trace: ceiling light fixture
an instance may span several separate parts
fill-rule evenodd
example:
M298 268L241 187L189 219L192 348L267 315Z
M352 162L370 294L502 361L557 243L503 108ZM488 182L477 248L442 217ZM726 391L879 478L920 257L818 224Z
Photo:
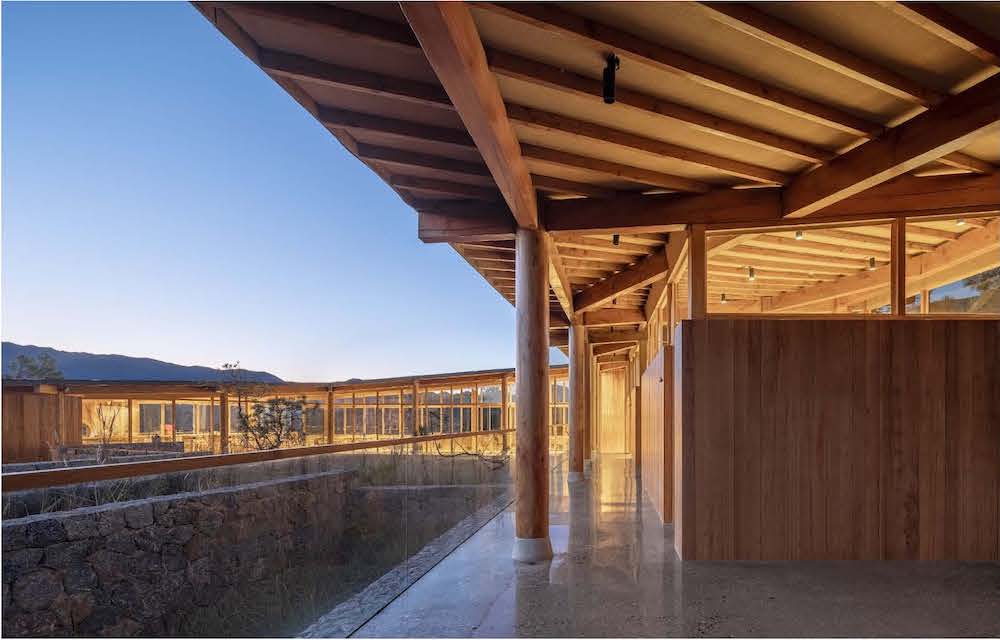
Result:
M868 266L868 270L870 271L874 271L876 267L876 261L875 257L869 257Z
M727 300L726 293L721 293L720 304L726 304L727 302Z
M606 66L603 73L603 99L606 104L613 104L616 99L615 95L616 83L616 72L620 67L620 59L613 53L609 53L606 59Z
M753 281L756 279L756 275L754 267L750 266L748 268L748 279L749 281Z
M798 230L796 231L795 232L795 240L802 240L803 238L803 231L799 230Z
M964 226L966 223L966 221L962 218L960 218L956 220L956 226Z
M620 235L618 234L614 234L612 238L612 242L614 246L619 246L620 244Z

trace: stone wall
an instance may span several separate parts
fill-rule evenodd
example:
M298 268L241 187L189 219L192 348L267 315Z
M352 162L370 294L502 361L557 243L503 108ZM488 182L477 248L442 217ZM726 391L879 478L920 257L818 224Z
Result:
M356 593L469 515L509 491L508 466L498 468L476 459L418 456L352 456L351 462L291 460L224 470L226 486L18 518L3 521L3 634L10 636L71 635L185 635L210 636L289 635L305 627L337 603Z
M267 608L281 601L260 602L275 597L274 580L309 565L310 559L337 552L345 525L344 515L356 477L354 472L335 471L228 488L93 507L55 515L39 515L3 522L3 634L8 636L93 635L211 635L213 629L240 628L241 617L247 622L274 612L255 613L254 607Z

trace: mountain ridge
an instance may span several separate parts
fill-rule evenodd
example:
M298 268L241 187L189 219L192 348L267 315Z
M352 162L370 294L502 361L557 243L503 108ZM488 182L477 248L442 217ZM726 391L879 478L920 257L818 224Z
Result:
M66 380L96 380L163 381L181 382L194 381L217 381L223 379L224 372L217 368L195 365L181 365L151 358L127 356L116 354L97 354L86 352L66 351L34 345L24 345L4 340L0 348L3 371L5 378L11 365L20 354L36 359L41 355L49 355L54 359ZM244 370L248 379L256 382L281 383L282 379L268 372Z

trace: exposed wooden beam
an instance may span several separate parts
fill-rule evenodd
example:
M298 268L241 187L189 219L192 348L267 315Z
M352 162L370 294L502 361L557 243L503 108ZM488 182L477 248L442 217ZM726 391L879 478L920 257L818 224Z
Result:
M635 264L579 292L574 298L574 304L578 313L598 308L609 303L615 298L648 285L659 279L665 278L668 268L666 251L662 249L644 258Z
M962 148L975 138L996 127L1000 119L1000 76L996 76L943 102L933 110L928 111L893 129L882 138L868 142L844 154L814 171L799 176L783 189L784 214L788 217L806 216Z
M815 213L805 218L804 222L842 219L856 219L890 217L900 213L907 213L910 217L956 214L992 213L1000 210L1000 174L982 175L940 176L923 178L903 176L864 191Z
M445 157L362 143L357 143L358 155L362 160L400 167L419 168L427 168L454 174L490 177L490 172L485 166L479 163Z
M206 4L218 6L228 11L233 10L291 24L322 30L328 35L333 34L337 36L393 48L406 53L415 53L419 51L419 44L412 31L405 25L362 14L325 3L293 2L223 2Z
M669 288L668 283L675 278L678 271L684 267L688 245L687 235L682 232L675 232L670 234L668 242L665 248L667 255L668 270L666 278L653 283L643 309L645 318L649 320L658 307L664 302Z
M607 355L605 354L626 352L636 346L629 344L622 344L610 343L606 344L596 345L592 346L592 351L594 356Z
M794 139L765 131L743 123L720 117L636 91L619 87L616 91L616 104L650 114L683 123L705 133L741 142L780 153L807 162L821 162L833 157L833 153ZM557 90L587 97L601 96L603 82L526 58L490 49L488 53L490 68L497 74Z
M513 237L515 230L514 220L504 204L490 205L480 202L452 201L447 203L417 202L415 207L418 212L418 238L425 243L460 242L509 239Z
M897 218L892 221L890 242L891 246L890 277L890 300L891 314L895 316L905 316L906 291L906 272L905 267L907 260L905 249L905 219Z
M688 312L691 319L704 319L707 314L707 255L705 226L701 224L689 225L688 233L687 269L688 277L687 289L688 293Z
M544 216L547 229L557 234L662 232L679 230L689 223L747 222L778 219L780 208L780 196L776 189L735 190L731 189L718 189L701 195L622 195L611 201L570 200L546 202Z
M318 119L325 125L391 135L419 141L429 141L453 145L469 149L476 149L475 144L470 136L463 130L434 126L416 122L372 115L324 106L319 106Z
M538 190L566 194L585 196L596 198L610 198L616 196L619 192L615 190L589 184L583 183L532 173L531 177L534 185Z
M841 47L757 9L748 3L714 2L700 2L700 6L715 20L787 52L791 53L862 83L918 105L931 106L941 101L944 96L878 64L862 58Z
M659 140L554 113L508 103L507 110L509 118L518 125L538 130L559 132L648 153L661 157L672 158L763 184L783 184L789 180L789 176L779 171L672 144Z
M406 101L424 107L431 107L451 111L453 106L445 91L438 85L409 80L335 65L299 55L267 49L261 49L259 54L261 67L270 74L294 80L347 89L362 93Z
M567 11L555 5L543 3L516 2L512 3L477 5L517 20L576 41L600 51L613 51L619 56L681 77L704 86L788 113L842 131L857 135L872 136L879 134L881 127L844 111L710 63L625 31Z
M937 159L940 163L948 166L967 170L975 173L986 174L995 173L996 167L987 162L960 152L954 152Z
M588 339L591 344L595 345L615 343L622 343L637 342L645 338L645 332L637 330L594 329L589 330Z
M582 323L588 327L641 324L647 320L641 310L637 309L623 309L605 308L586 312L582 314Z
M497 185L507 202L519 226L533 230L539 226L539 220L535 192L514 131L506 115L504 104L495 76L489 70L484 49L468 7L463 2L403 2L400 6L430 63L476 144Z
M988 64L1000 67L1000 40L977 28L932 2L900 2L888 1L879 3L929 32L964 50Z
M394 175L389 180L390 185L398 189L403 189L422 193L437 194L472 198L489 201L498 201L500 197L499 192L493 188L421 177Z
M597 361L599 364L620 362L622 363L626 363L630 360L627 354L606 354L604 355L597 356Z
M702 182L647 169L609 161L598 158L541 147L536 145L521 144L521 152L526 159L582 169L646 185L656 186L671 190L697 193L709 191L709 185Z
M553 240L550 235L546 234L545 241L548 246L549 269L548 274L551 291L558 301L563 312L568 320L572 321L575 316L573 297L573 291L561 257Z

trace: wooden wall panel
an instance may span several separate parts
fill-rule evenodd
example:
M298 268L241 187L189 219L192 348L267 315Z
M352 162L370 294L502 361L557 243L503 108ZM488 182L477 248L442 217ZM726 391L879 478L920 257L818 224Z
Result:
M1000 560L1000 322L989 320L840 320L712 319L684 322L678 332L675 354L675 535L678 552L686 559L941 559Z
M672 371L673 354L671 345L665 345L653 358L642 375L641 438L641 468L642 488L653 504L662 522L669 523L673 521L673 398ZM666 361L668 368L663 368Z
M626 399L626 369L616 369L599 373L601 398L599 402L600 420L597 432L599 440L599 450L603 453L619 454L628 452L627 440Z
M82 400L78 397L36 393L4 392L2 396L3 407L2 424L3 443L2 448L2 459L3 463L47 460L50 456L47 444L54 439L53 432L59 430L63 445L79 445L81 441ZM59 425L59 403L63 402L63 425Z

